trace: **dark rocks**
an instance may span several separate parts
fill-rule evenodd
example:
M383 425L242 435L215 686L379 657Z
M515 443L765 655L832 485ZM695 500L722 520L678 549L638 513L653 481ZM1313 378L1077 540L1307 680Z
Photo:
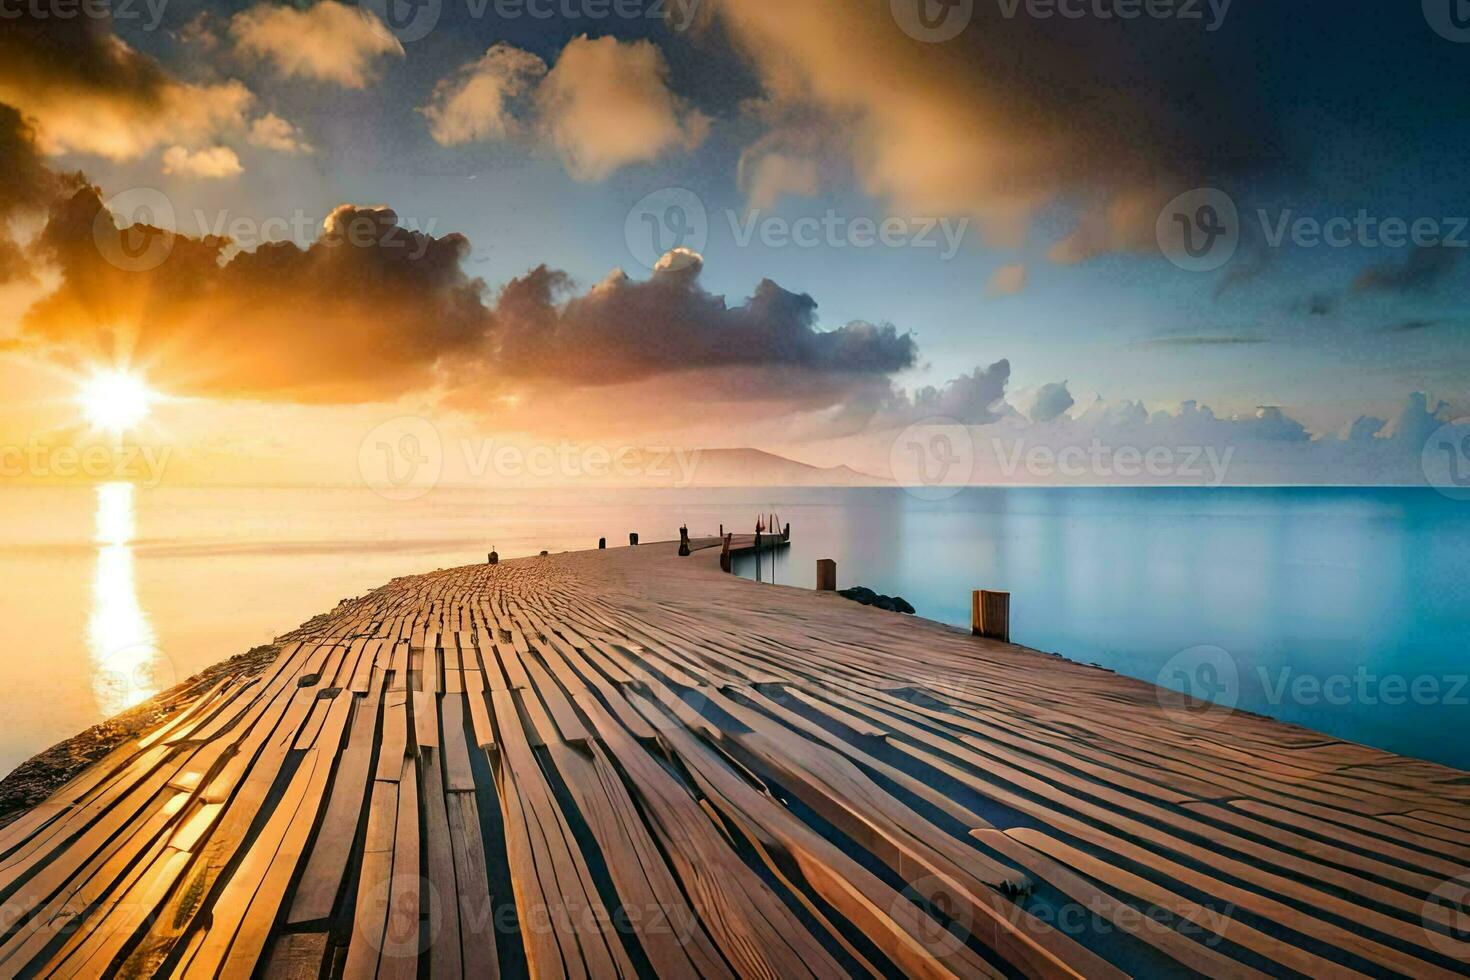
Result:
M914 607L901 597L893 597L879 594L865 587L856 587L838 591L839 595L863 605L870 606L892 612L914 615L916 611Z

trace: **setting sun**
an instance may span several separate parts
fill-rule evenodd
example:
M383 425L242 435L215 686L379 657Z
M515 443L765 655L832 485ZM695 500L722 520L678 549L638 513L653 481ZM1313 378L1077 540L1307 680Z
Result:
M136 426L148 415L154 395L141 377L125 371L110 370L97 372L82 385L78 398L84 417L93 427L115 433L121 433Z

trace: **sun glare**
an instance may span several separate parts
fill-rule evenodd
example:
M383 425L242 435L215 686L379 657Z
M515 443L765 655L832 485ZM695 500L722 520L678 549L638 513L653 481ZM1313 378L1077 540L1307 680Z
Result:
M96 373L82 385L78 397L84 417L93 427L115 433L121 433L138 425L149 413L154 396L142 378L126 371L109 370Z

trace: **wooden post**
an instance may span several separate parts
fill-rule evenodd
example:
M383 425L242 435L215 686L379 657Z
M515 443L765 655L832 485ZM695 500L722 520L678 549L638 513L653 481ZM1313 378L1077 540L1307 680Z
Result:
M599 538L599 550L605 550L607 546L605 537Z
M685 525L680 527L680 547L678 553L679 556L684 557L690 556L691 550L688 527Z
M629 540L630 546L637 546L639 542L639 536L637 532L631 532L629 535Z
M488 565L498 565L499 560L499 556L497 551L492 550L488 556Z
M1010 593L980 590L973 593L972 602L972 635L1010 643Z
M836 561L831 559L819 559L817 563L817 591L836 592Z

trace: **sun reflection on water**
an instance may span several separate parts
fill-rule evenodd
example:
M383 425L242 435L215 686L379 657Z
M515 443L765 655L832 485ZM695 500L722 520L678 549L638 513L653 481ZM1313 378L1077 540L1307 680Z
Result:
M128 483L110 483L96 487L95 542L98 546L88 638L93 670L93 691L99 707L106 717L122 712L154 696L163 688L168 664L156 647L154 631L138 599L134 573L132 544L135 534L135 487Z

